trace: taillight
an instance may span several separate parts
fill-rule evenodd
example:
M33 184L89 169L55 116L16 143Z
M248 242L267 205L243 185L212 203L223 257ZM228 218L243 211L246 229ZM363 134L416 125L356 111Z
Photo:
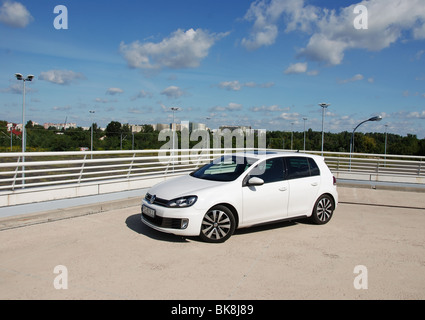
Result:
M337 183L335 176L333 176L333 185L336 185L336 181Z

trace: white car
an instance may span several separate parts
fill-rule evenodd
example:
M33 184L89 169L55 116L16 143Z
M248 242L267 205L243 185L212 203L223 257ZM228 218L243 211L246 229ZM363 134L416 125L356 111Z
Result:
M141 206L141 220L153 229L182 236L198 236L206 242L225 242L237 229L264 223L304 217L310 217L317 225L329 222L338 203L338 195L336 187L336 180L325 163L323 157L298 153L251 152L253 153L238 153L221 157L189 174L161 182L148 190Z

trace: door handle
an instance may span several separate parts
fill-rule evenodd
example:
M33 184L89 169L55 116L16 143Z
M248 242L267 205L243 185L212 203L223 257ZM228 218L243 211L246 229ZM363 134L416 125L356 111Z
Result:
M310 184L312 185L310 186L318 186L318 182L314 182Z
M279 191L285 191L288 189L285 187L281 187L280 186Z

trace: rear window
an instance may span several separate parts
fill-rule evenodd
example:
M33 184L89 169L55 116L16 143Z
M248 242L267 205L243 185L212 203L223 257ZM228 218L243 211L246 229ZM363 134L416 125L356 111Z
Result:
M284 159L286 159L287 171L287 178L288 180L320 175L320 171L314 159L306 157L288 157Z

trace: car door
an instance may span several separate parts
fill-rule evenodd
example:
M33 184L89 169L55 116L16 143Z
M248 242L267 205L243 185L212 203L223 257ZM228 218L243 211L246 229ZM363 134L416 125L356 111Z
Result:
M245 184L242 188L243 214L243 224L247 225L281 219L287 216L288 199L289 193L288 183L284 178L284 166L283 157L264 160L251 170L244 180L246 182L252 177L257 177L263 180L265 184L254 186L250 186Z
M289 194L288 215L289 217L294 216L308 215L310 213L317 198L320 185L320 171L313 159L306 157L287 157L285 160L287 171L287 176L286 176L289 186Z

